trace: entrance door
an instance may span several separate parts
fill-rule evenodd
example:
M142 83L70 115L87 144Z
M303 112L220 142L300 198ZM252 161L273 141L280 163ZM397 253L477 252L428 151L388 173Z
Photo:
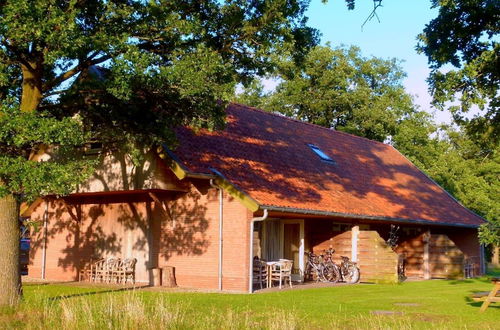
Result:
M304 227L303 220L287 220L283 222L283 231L282 229L283 237L282 241L283 243L283 257L293 261L292 280L297 281L301 281L303 277L304 263Z

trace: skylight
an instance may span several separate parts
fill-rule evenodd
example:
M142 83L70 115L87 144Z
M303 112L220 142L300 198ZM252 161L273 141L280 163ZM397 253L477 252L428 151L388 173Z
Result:
M308 144L308 145L311 149L314 152L324 161L334 163L334 160L328 156L325 152L318 147L312 144Z

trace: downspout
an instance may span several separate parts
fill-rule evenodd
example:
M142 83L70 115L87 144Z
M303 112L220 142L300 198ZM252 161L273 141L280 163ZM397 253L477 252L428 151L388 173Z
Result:
M254 229L254 223L266 220L268 216L268 210L264 208L263 212L263 216L259 217L255 217L251 219L250 224L250 231L249 252L249 283L248 292L251 293L253 292L253 251Z
M210 179L210 186L218 190L219 195L218 200L219 198L219 239L218 272L218 290L222 292L222 279L223 273L222 269L223 257L223 189L215 184L213 179Z
M47 237L48 217L48 209L49 205L48 204L48 200L45 200L45 208L43 224L43 235L42 256L42 263L41 278L45 280L46 274L46 257Z

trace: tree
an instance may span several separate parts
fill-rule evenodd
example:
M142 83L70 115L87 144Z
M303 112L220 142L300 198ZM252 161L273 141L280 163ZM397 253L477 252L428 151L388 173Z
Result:
M395 60L384 60L377 58L363 58L358 47L334 48L318 46L311 50L300 65L290 60L281 63L277 79L279 83L274 92L264 93L261 85L255 83L244 90L237 100L254 103L251 105L260 106L270 111L276 111L297 119L376 140L384 141L396 135L401 122L414 117L417 113L410 97L405 91L401 83L404 74Z
M19 239L18 219L20 203L47 194L67 194L92 172L94 163L81 154L82 145L91 139L101 141L108 150L114 146L125 146L131 153L160 142L173 142L172 128L181 124L214 128L223 126L223 109L236 84L272 70L277 53L286 52L299 61L310 47L317 43L317 31L306 26L305 13L309 0L205 1L144 1L122 0L111 1L49 0L0 0L0 248L4 253L0 261L0 305L14 304L19 300L21 289L18 267ZM50 153L50 158L35 162L40 153Z
M473 171L493 188L499 183L491 178L498 175L500 147L500 46L498 39L500 31L500 2L493 0L433 0L433 7L439 7L439 15L429 23L419 37L418 50L427 56L432 70L428 80L433 98L433 104L440 109L450 111L456 124L460 126L466 135L462 137L460 145L467 141L468 146L462 154L464 161L471 166ZM491 211L498 213L498 204L496 208L486 209L482 213L490 223L481 227L480 236L483 243L500 244L500 220ZM498 199L498 189L490 191L492 198ZM467 114L474 110L479 113L472 116ZM456 182L464 183L466 178L458 179ZM445 70L450 65L456 69Z
M500 44L498 38L500 31L500 2L493 0L480 1L476 0L461 0L457 1L441 0L433 0L433 7L439 7L439 15L430 22L419 36L418 50L427 56L432 70L429 79L430 88L433 96L433 104L441 109L449 109L453 115L456 122L465 128L470 136L487 148L498 145L500 141L500 98L499 94L500 82ZM481 114L468 119L464 114L477 109L481 110ZM454 66L455 70L441 70L449 65Z

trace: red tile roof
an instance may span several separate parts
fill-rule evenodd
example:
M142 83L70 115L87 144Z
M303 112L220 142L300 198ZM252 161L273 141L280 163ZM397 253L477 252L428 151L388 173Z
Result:
M390 218L416 221L421 220L440 223L473 226L481 224L484 220L461 205L391 146L378 142L291 119L238 104L230 104L227 109L227 127L222 131L211 132L202 130L195 133L187 128L178 130L179 147L173 152L190 172L212 174L212 168L217 170L228 180L263 206L269 206L382 218ZM322 161L307 145L312 144L320 148L334 160L335 164Z

